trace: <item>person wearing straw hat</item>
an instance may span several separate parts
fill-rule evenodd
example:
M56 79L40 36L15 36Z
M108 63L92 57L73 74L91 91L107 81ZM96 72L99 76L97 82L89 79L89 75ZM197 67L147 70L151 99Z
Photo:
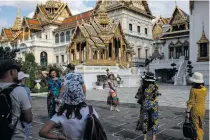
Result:
M25 72L20 71L19 73L18 71L18 84L23 87L26 91L29 99L31 102L31 96L30 95L31 91L30 90L25 84L26 77L27 78L29 78L29 75L24 73ZM23 122L25 130L26 138L26 140L29 140L30 139L31 127L32 127L30 122L29 124L25 122Z
M138 122L136 129L138 131L142 131L144 135L144 140L147 140L147 132L151 130L152 130L153 138L151 139L156 140L156 136L158 129L158 103L157 96L159 95L158 88L158 87L155 82L156 80L153 73L149 72L148 72L142 77L144 81L144 82L142 86L141 93L141 105L140 114Z
M117 112L121 111L118 109L119 99L117 96L117 93L115 88L113 87L115 87L114 80L114 75L113 73L109 73L108 78L108 83L110 90L109 89L109 94L107 100L107 104L110 105L110 111L119 111Z
M206 110L206 103L207 89L204 87L204 83L203 76L201 73L197 72L196 71L190 79L189 79L192 83L192 87L190 91L190 94L189 99L187 102L187 109L186 114L187 112L187 117L191 119L194 124L197 132L197 136L196 140L203 140L204 131L203 126L203 122Z

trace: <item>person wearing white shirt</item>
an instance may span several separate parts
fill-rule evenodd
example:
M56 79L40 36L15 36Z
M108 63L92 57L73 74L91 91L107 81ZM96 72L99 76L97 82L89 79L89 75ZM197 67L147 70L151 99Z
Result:
M82 92L78 92L78 90L71 90L73 89L73 85L78 87L79 85L83 85L81 78L77 78L80 80L76 83L76 80L72 86L72 77L77 75L68 74L66 79L66 83L64 87L64 92L61 98L61 104L62 104L58 111L58 113L53 116L41 129L39 133L40 137L48 138L49 139L70 140L84 140L84 136L86 124L89 113L89 108L87 104L85 102L85 94ZM54 128L55 128L59 125L61 125L63 130L63 135L57 135L54 133L49 132ZM93 114L98 118L100 118L94 108L93 110Z

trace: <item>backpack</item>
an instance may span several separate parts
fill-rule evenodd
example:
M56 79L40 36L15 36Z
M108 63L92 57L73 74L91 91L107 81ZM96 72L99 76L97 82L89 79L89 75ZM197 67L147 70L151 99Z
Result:
M193 120L191 120L188 118L186 118L184 123L183 126L183 133L184 137L193 139L196 138L197 138L197 132L195 127L192 121Z
M107 137L105 132L103 128L101 123L100 122L93 113L93 108L92 106L88 106L89 108L89 114L87 120L86 128L85 129L84 140L107 140Z
M8 87L4 89L0 90L0 139L3 140L11 140L13 134L19 119L18 117L17 120L13 122L12 121L12 102L10 96L10 94L13 90L15 88L19 85L16 84L13 84Z

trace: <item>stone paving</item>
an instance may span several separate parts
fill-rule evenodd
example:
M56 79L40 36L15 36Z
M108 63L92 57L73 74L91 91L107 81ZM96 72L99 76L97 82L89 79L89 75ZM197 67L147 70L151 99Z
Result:
M162 93L162 96L159 97L159 105L162 106L177 107L182 108L186 108L186 102L188 99L189 98L190 86L175 86L168 84L165 85L160 85L159 88L160 93ZM136 99L134 97L138 89L139 88L118 88L117 91L120 101L120 102L125 103L136 103ZM108 93L108 89L104 89L106 90L89 90L87 93L87 99L89 100L106 101L106 100ZM209 109L209 93L206 99L206 108ZM208 90L208 87L207 88Z
M130 88L128 89L124 88L120 88L118 91L121 103L119 109L120 107L121 112L110 112L108 107L105 101L107 97L107 90L103 91L93 90L88 91L87 94L88 103L94 106L97 112L99 113L100 119L104 127L108 137L108 140L143 140L143 136L141 132L136 132L135 129L138 118L139 110L139 106L134 98L133 98L138 88ZM161 86L161 88L168 88L159 90L162 94L159 100L160 100L160 108L159 112L160 120L159 132L157 136L157 140L179 140L184 139L182 133L182 126L185 116L185 103L188 97L190 87L170 86L171 87L165 86ZM33 97L32 103L33 107L33 113L34 115L32 132L31 139L37 140L42 139L38 137L38 132L42 126L47 120L46 97ZM204 140L209 140L209 111L207 110L204 127L205 129L205 133ZM56 129L52 131L55 133L58 133L62 130L56 130ZM151 133L149 133L148 140L152 139L151 138Z
M189 98L190 86L176 86L169 84L162 85L162 83L159 87L160 90L159 90L161 94L163 95L159 97L159 102L160 106L166 106L173 107L186 108L186 102L188 99ZM136 103L136 99L134 97L138 89L139 88L119 88L117 89L119 98L121 103ZM106 101L108 93L108 89L103 89L105 90L88 90L87 93L87 100ZM209 93L206 99L206 108L209 109ZM46 97L47 93L43 93L45 94L34 94L34 96L37 96ZM209 87L206 88L209 89Z

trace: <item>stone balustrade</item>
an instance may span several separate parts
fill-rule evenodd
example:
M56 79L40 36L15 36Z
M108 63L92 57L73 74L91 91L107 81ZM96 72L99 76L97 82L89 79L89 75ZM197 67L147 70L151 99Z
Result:
M185 59L184 58L183 56L178 59L162 59L164 60L157 59L153 60L151 64L171 64L172 63L179 64L183 63Z

